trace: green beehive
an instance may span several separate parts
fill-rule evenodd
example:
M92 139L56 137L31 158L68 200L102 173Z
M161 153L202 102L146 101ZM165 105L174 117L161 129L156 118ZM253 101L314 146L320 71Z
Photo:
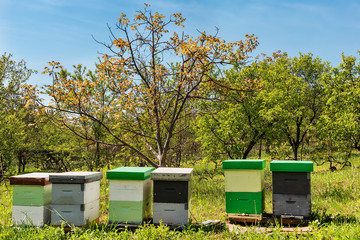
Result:
M110 180L145 180L149 178L151 173L156 168L152 167L120 167L115 169L109 170L106 173L106 178Z
M40 226L50 223L50 216L52 197L52 185L49 181L49 173L30 173L26 174L20 175L10 177L10 183L13 187L13 210L12 219L14 224L20 224Z
M311 161L306 161L286 160L273 160L270 164L270 171L275 172L312 172L313 170L313 162Z
M225 193L226 197L226 213L235 214L244 214L257 215L262 214L262 213L264 209L264 191L260 191L262 192L227 192Z
M261 215L264 209L264 176L265 160L227 160L222 163L225 177L226 212L230 216L234 214L245 215Z
M53 185L49 184L44 186L28 185L14 185L13 188L13 205L22 206L44 206L50 204L51 204L52 198L52 186Z
M152 167L120 167L118 168L107 171L106 176L110 180L109 195L109 225L118 224L140 224L150 218L152 213L152 190L153 184L149 174L156 168Z

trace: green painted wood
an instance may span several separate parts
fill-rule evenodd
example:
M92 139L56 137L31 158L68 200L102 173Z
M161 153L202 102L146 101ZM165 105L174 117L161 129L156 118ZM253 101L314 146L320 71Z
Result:
M266 164L265 160L261 160L249 159L248 160L244 159L245 160L227 160L222 162L222 166L224 170L229 169L264 169Z
M304 161L286 160L275 160L270 163L270 171L274 171L274 172L278 171L279 172L312 172L313 170L313 162L311 161Z
M13 205L20 206L44 206L52 203L52 186L53 185L49 184L44 186L20 185L13 185Z
M226 213L247 214L261 214L264 210L264 191L260 191L262 192L251 193L253 192L227 192L225 193L226 197Z
M151 172L156 169L154 168L156 167L120 167L115 169L109 170L106 173L106 177L107 179L122 180L144 180L150 177Z
M143 201L109 201L109 222L116 223L116 222L137 223L142 223L144 219L149 218L152 216L152 198L150 197Z

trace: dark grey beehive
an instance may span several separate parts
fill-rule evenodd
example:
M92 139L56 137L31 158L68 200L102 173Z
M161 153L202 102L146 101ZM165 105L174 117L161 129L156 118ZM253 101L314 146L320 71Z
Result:
M176 225L186 225L188 222L189 212L191 197L191 184L192 168L159 168L151 173L151 178L154 182L153 195L154 199L153 212L153 219L155 224L159 224L161 222L165 224Z
M273 187L273 214L278 217L301 217L307 219L311 219L311 181L310 174L313 170L313 163L310 161L272 161L270 164L270 170L272 171Z

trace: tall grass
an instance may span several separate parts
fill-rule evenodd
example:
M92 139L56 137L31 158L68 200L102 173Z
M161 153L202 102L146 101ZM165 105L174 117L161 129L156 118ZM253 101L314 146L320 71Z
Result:
M205 165L194 166L194 175L192 183L193 189L191 207L191 219L193 224L181 231L174 231L165 226L156 227L152 225L145 226L133 231L128 230L120 231L105 227L108 219L108 183L106 179L101 180L101 204L100 209L101 213L100 224L82 228L73 227L71 232L66 234L61 227L28 228L16 227L11 227L12 201L12 188L8 183L0 185L0 239L310 239L360 239L360 171L356 164L343 170L329 171L326 165L316 166L312 176L312 202L313 222L309 223L313 231L302 234L283 232L283 225L267 226L266 231L259 231L259 226L249 227L241 233L231 232L223 225L216 228L204 227L194 224L205 221L218 219L225 222L225 203L224 176L221 168L214 169L214 165ZM265 170L266 191L265 212L272 213L271 173L267 166Z

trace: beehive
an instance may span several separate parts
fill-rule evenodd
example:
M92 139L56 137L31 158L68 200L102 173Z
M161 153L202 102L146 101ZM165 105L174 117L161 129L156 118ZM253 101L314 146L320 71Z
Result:
M172 225L184 225L188 224L189 214L191 203L191 188L192 168L163 168L165 167L157 169L151 173L151 178L154 182L154 188L153 193L154 197L153 210L153 222L156 224L162 223Z
M150 177L150 173L156 168L152 167L120 167L118 168L107 171L106 176L109 181L109 225L118 224L141 224L151 218L152 214L152 193L153 183Z
M275 160L270 163L270 170L272 171L273 187L273 212L276 217L300 217L306 219L310 219L311 215L311 179L310 174L313 170L313 162L309 161L295 161Z
M13 223L18 225L22 224L29 225L40 226L50 223L50 216L52 196L52 185L49 181L49 173L31 173L15 176L10 177L10 183L13 187L13 212L12 217Z
M83 226L99 218L100 188L100 180L102 177L102 172L64 172L66 173L52 174L50 175L49 180L53 184L52 199L51 225L60 225L64 221L69 224L73 224L76 226Z
M242 215L255 215L261 218L261 215L264 210L264 176L265 160L227 160L222 163L225 177L225 186L226 208L226 212L229 216L233 214Z

